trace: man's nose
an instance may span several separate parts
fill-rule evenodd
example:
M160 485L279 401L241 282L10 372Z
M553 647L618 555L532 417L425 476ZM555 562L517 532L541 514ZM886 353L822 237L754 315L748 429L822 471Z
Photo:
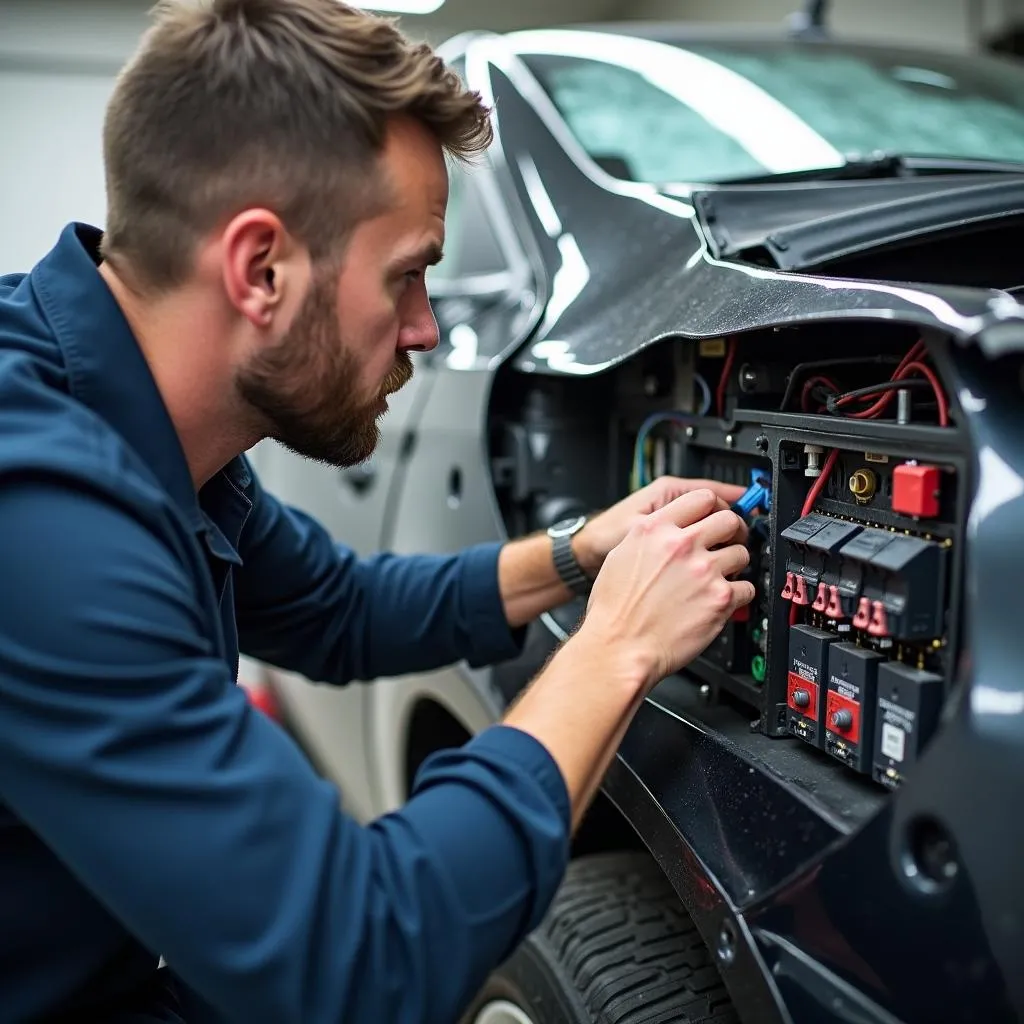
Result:
M437 347L439 340L439 333L437 323L429 303L425 299L421 306L417 309L416 314L405 323L400 330L398 342L398 348L406 351L430 351Z

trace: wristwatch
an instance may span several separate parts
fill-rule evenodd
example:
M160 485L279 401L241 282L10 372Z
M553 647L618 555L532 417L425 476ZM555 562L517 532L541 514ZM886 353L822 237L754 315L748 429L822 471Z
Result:
M572 547L572 538L583 529L589 519L585 514L559 521L547 529L547 533L553 543L553 559L555 568L562 582L577 596L588 597L593 583L579 564Z

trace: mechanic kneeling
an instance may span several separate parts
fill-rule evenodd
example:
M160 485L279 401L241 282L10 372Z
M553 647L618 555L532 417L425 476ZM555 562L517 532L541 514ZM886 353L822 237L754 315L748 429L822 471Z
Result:
M111 98L104 134L109 208L107 232L72 224L30 274L0 278L0 580L0 1020L328 1022L454 1021L493 967L542 919L567 864L568 844L637 705L654 683L698 654L754 590L730 579L747 564L744 524L728 507L742 489L667 478L590 520L554 562L550 537L473 548L453 557L356 557L333 544L323 527L264 493L241 453L266 436L336 467L358 463L373 453L388 396L411 377L410 354L438 344L423 274L442 248L448 184L444 157L478 154L490 141L488 112L426 47L405 41L391 24L328 0L220 0L165 5ZM574 573L595 577L585 621L497 727L427 763L404 810L363 828L339 810L336 790L317 777L290 738L250 706L235 680L239 651L332 684L426 670L464 659L481 666L515 654L523 624L569 598Z

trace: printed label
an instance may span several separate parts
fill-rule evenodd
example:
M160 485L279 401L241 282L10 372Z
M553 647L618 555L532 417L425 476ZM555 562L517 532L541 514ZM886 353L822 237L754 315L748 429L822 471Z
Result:
M793 675L797 675L810 682L817 683L818 679L818 668L794 658L791 664L796 671L789 674Z
M881 744L881 750L883 755L897 761L903 761L905 754L905 746L906 734L904 730L885 722L882 727Z

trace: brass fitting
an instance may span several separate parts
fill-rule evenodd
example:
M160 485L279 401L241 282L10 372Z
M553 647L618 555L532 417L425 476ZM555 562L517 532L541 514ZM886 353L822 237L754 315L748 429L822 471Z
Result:
M871 470L864 467L854 472L849 479L848 484L850 491L859 503L866 503L873 498L877 490L877 475Z

